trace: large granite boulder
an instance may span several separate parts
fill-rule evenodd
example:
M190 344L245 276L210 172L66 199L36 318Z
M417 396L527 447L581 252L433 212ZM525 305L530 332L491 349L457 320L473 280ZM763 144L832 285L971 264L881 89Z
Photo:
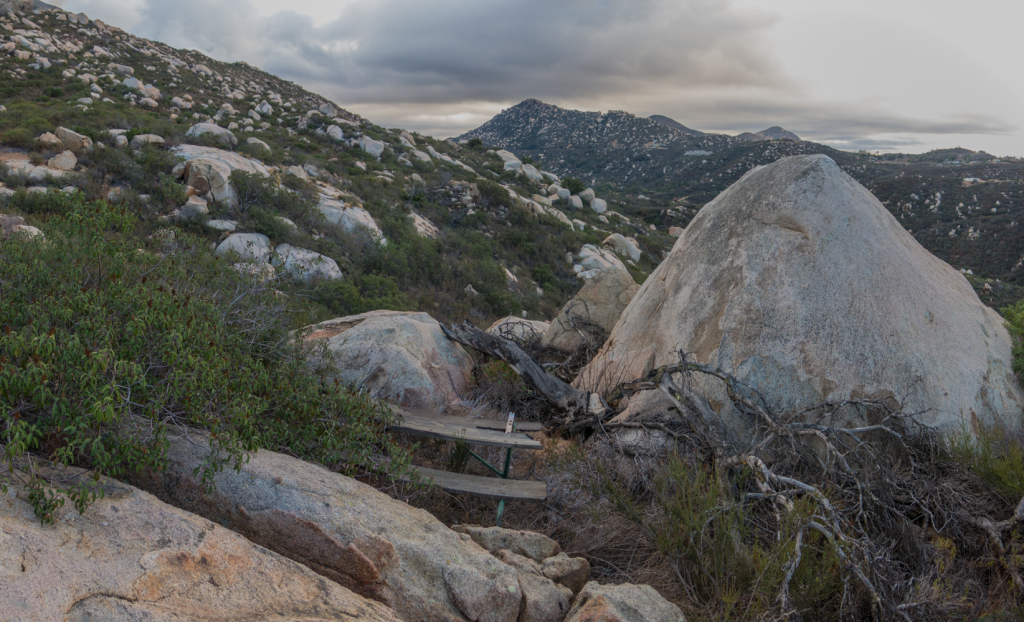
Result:
M301 565L253 543L242 536L215 523L166 504L151 495L121 483L101 477L99 483L106 494L80 515L70 502L54 512L52 525L42 525L27 498L28 490L14 483L8 495L0 496L0 620L52 620L121 622L182 620L218 622L247 622L251 620L273 620L277 622L399 622L394 610L356 594ZM56 471L37 468L37 474L70 482L88 475L75 469Z
M64 149L76 153L80 153L81 151L93 148L93 142L91 138L63 127L59 127L56 131L56 136L61 142Z
M174 174L185 179L187 184L193 187L210 201L224 202L232 206L237 205L237 195L230 182L230 174L236 170L268 177L271 173L262 163L245 157L233 152L215 148L192 145L179 145L171 150L173 154L184 159L184 163L174 168Z
M165 473L140 476L137 483L167 502L239 532L252 541L296 561L359 594L387 604L406 622L517 622L523 598L517 572L474 543L469 537L452 531L427 512L390 497L359 481L292 457L268 451L255 452L239 472L229 468L217 474L213 493L204 493L202 481L193 473L209 456L208 439L201 433L191 432L188 438L176 431L169 434L169 467Z
M268 237L262 234L254 233L240 233L230 235L216 248L215 253L219 255L230 253L236 253L240 258L261 264L266 262L272 251L271 243Z
M381 310L326 321L308 328L306 339L313 342L326 341L326 349L333 354L331 364L334 377L343 382L362 385L376 398L393 400L404 406L441 409L469 392L473 361L463 348L446 337L437 322L426 313L385 311Z
M580 376L576 383L596 382L600 391L611 389L609 379L635 380L655 367L677 361L680 350L699 362L723 368L762 394L776 413L791 413L817 404L865 397L899 403L926 425L945 430L997 421L1020 426L1024 396L1012 371L1011 339L1000 316L982 304L964 276L925 250L867 190L846 174L826 155L789 157L751 171L702 209L623 313L603 350ZM717 380L696 376L693 388L705 392L728 428L742 438L752 424L735 412ZM631 397L630 411L652 411L666 406L654 391Z
M685 617L679 608L665 599L648 585L623 584L619 585L601 585L595 582L590 582L581 590L564 622L685 622Z
M276 247L272 260L273 264L294 277L307 281L313 281L319 279L334 280L341 279L343 275L335 260L311 250L298 248L288 244L282 244Z
M205 135L211 135L222 143L226 145L234 146L238 144L238 139L232 132L213 123L199 123L192 126L186 133L186 138L198 138Z
M572 352L586 342L593 346L600 346L615 326L626 307L640 289L629 273L624 270L609 268L598 272L586 282L579 292L566 304L545 332L542 339L544 345Z
M339 225L349 232L365 231L371 238L377 241L384 240L381 230L370 214L364 208L348 204L338 199L322 193L319 197L317 208L328 222Z

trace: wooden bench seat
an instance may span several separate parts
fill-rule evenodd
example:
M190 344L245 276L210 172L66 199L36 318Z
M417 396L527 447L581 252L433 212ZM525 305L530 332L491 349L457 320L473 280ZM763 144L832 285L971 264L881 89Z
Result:
M504 431L507 423L503 420L494 420L448 416L420 410L392 407L395 413L404 417L423 419L429 419L435 421L449 423L466 427L474 427L484 429ZM544 425L538 422L520 422L516 421L516 432L538 432L543 431Z
M415 467L415 471L424 479L432 483L443 490L454 493L466 493L488 498L520 500L542 502L547 499L547 482L528 480L513 480L494 477L486 477L455 473L421 467Z
M496 522L499 527L506 499L542 502L547 499L547 483L542 481L508 479L512 449L543 450L542 443L531 438L525 431L540 431L544 428L538 423L517 424L515 432L505 433L506 423L501 421L453 417L434 413L393 408L402 420L389 428L394 431L451 441L464 441L469 444L506 448L506 459L503 471L491 465L471 450L470 455L481 462L500 477L488 477L449 472L423 467L413 467L423 480L448 492L463 493L500 500Z
M452 418L448 421L411 415L402 413L402 422L391 426L392 430L428 437L454 441L463 440L471 444L518 449L539 450L543 449L543 445L522 432L506 434L503 429L499 430L477 427L474 423L480 420Z

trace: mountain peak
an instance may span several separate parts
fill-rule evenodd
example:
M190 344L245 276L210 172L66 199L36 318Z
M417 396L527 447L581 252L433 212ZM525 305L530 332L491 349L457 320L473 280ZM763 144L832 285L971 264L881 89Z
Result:
M773 126L765 130L755 133L746 132L737 136L737 138L753 142L765 140L789 140L798 142L802 140L799 136L779 126Z
M691 136L702 136L704 133L687 127L675 120L663 115L653 115L648 118L657 123Z

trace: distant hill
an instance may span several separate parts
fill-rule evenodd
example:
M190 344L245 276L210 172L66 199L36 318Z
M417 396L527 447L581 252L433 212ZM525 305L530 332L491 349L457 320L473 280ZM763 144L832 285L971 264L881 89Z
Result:
M751 142L756 142L766 140L782 140L801 141L800 137L793 133L778 126L774 126L760 132L755 133L745 132L736 137Z
M695 136L702 136L704 133L687 127L671 118L661 115L653 115L648 118L654 121L665 126L676 130L688 135Z

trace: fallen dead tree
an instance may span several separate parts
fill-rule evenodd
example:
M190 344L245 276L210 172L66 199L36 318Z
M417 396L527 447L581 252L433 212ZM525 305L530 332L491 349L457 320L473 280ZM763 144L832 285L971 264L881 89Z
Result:
M467 321L463 325L441 326L446 336L456 342L474 349L505 362L534 387L552 404L563 411L573 413L587 410L588 398L587 393L572 387L546 371L538 364L515 342L482 331Z
M497 340L485 342L463 334L456 340L507 362L534 386L555 386L559 390L542 393L564 413L554 426L570 436L588 436L591 449L596 439L605 439L612 458L598 460L598 476L591 467L579 477L609 500L648 535L669 562L687 600L714 612L727 593L709 594L700 586L708 581L695 558L672 549L670 531L680 528L670 509L653 502L666 483L657 483L667 454L710 473L720 493L693 537L700 542L712 537L714 516L741 514L743 527L728 536L737 555L757 541L772 548L781 567L772 604L758 619L800 619L802 610L793 588L826 552L835 559L843 577L830 619L947 620L991 611L992 603L1017 603L1024 593L1021 576L1024 553L1024 498L1016 505L998 497L973 474L951 460L936 436L916 423L916 413L906 413L892 401L854 400L819 405L777 416L758 393L727 372L688 360L681 352L677 362L652 370L642 378L619 384L602 402L570 386L556 383L522 351ZM711 375L721 381L732 406L751 421L751 437L741 444L731 440L707 398L689 389L693 374ZM661 390L675 407L667 413L623 419L615 407L637 392ZM624 433L650 433L671 441L670 447L644 458L624 456L620 436ZM643 510L621 503L622 496L633 499ZM851 408L864 423L851 426ZM626 465L629 475L616 475L617 465ZM810 562L806 552L810 541L814 551ZM600 408L580 408L582 404L599 403Z

